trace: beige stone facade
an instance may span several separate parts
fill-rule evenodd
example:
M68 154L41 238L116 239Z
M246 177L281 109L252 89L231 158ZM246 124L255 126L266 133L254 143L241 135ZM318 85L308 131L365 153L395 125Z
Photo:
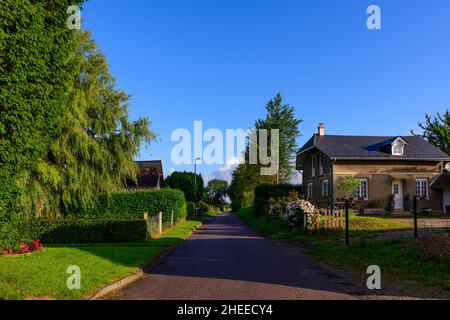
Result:
M366 189L363 193L368 197L355 200L358 206L374 208L389 208L394 192L401 193L397 197L398 203L396 211L408 211L412 209L412 201L417 192L417 181L426 181L426 197L418 200L418 209L430 208L435 212L442 212L443 195L442 190L432 190L429 185L443 172L443 161L407 161L385 160L333 160L323 153L317 150L307 154L301 159L302 163L297 163L297 168L302 167L304 192L305 197L309 196L314 204L324 207L337 201L336 186L341 178L349 176L366 181ZM392 186L395 181L396 187Z

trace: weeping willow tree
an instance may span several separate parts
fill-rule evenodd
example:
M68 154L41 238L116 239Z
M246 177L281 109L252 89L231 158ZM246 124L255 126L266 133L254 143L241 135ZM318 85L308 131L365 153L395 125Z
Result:
M71 58L71 62L75 69L75 75L69 89L69 102L68 111L61 115L61 133L51 146L49 154L38 166L38 179L42 197L36 201L38 214L54 215L67 212L70 207L88 206L99 192L108 192L121 189L126 177L135 177L138 170L133 158L139 154L141 144L149 144L155 140L155 135L150 129L150 122L148 118L140 118L131 122L128 113L129 96L116 88L115 80L110 73L107 61L103 53L99 51L89 32L79 32L75 35L76 49Z

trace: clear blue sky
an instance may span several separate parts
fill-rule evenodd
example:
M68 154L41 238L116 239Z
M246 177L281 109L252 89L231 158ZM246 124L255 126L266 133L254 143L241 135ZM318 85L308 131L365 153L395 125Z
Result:
M203 120L205 128L250 128L258 117L264 116L264 103L280 91L286 102L297 107L297 116L304 120L300 128L303 134L299 141L300 146L314 133L319 122L324 122L328 134L397 135L408 135L424 117L424 112L435 113L450 108L450 0L416 1L312 0L92 0L85 5L83 13L83 27L92 31L95 39L107 57L119 87L131 95L131 117L148 116L153 122L152 129L160 135L162 141L142 151L141 159L163 159L165 174L171 168L192 170L191 166L178 168L171 163L171 150L175 143L170 141L172 130L179 128L192 129L194 120ZM373 31L366 29L366 9L371 4L380 5L382 12L382 31ZM202 165L199 170L205 175L211 175L218 167Z

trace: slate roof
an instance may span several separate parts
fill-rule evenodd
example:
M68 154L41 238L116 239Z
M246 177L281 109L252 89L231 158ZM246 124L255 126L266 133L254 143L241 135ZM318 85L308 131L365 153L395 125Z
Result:
M433 182L430 184L430 188L439 190L440 189L449 189L450 187L450 172L444 172Z
M351 136L329 135L320 136L316 134L299 150L298 155L314 149L318 149L332 159L354 159L377 160L439 160L450 161L450 156L438 149L422 138L417 136L401 136L401 137L407 144L404 148L404 156L395 156L386 150L386 145L388 145L400 136L397 136Z
M157 188L162 187L163 181L163 168L161 160L156 160L152 161L135 161L139 168L139 172L137 176L137 183L129 179L126 180L126 188L135 188L140 189Z

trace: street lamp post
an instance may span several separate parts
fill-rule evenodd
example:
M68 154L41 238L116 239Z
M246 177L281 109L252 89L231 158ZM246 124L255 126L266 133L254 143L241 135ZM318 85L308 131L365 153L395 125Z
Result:
M197 157L194 162L194 218L197 219L197 183L196 179L197 175L196 173L197 161L201 160L201 158L199 157Z
M418 225L417 208L417 196L414 196L413 200L413 204L414 222L414 238L418 238Z

